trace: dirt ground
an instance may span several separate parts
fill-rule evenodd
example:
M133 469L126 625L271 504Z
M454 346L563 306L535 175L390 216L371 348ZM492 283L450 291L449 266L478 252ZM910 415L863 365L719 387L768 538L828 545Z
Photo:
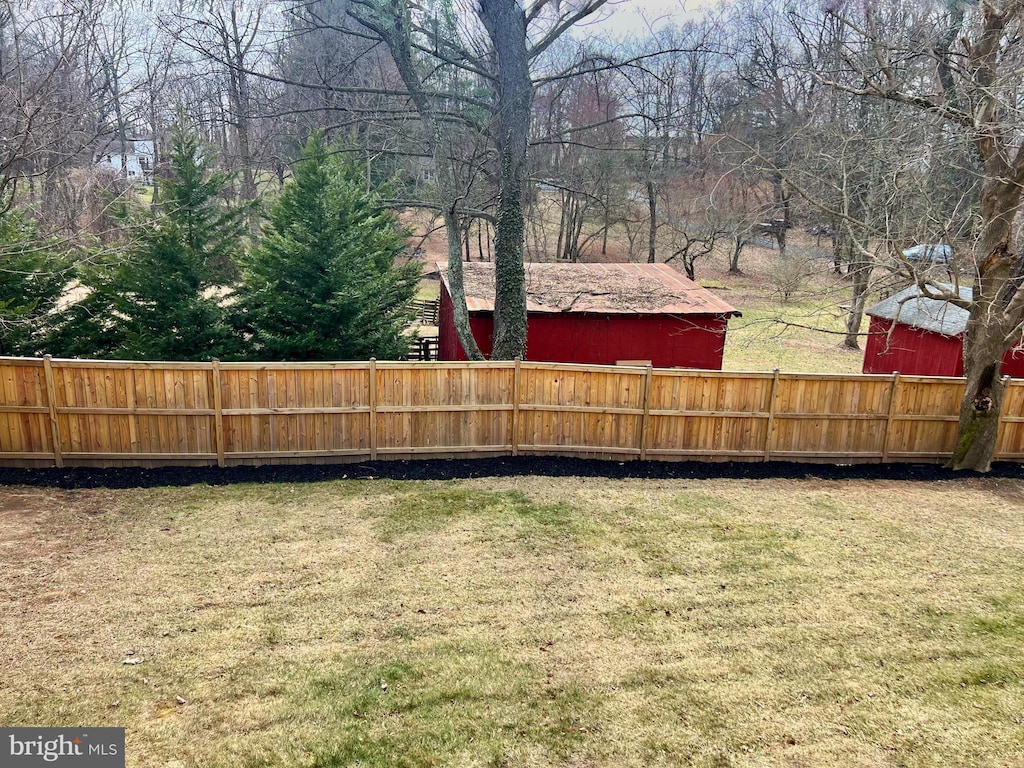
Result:
M322 465L276 465L227 467L97 468L29 469L0 468L0 486L30 486L68 489L85 488L129 488L194 485L201 482L213 486L243 483L313 482L342 479L438 480L470 478L535 476L558 477L599 477L613 479L761 479L770 478L787 479L816 478L832 480L854 479L934 482L961 477L966 473L955 473L939 464L864 464L854 465L808 464L788 462L687 462L620 461L544 456L520 456L476 459L401 460ZM996 463L988 476L1024 479L1024 467L1011 463ZM16 491L10 498L16 516L19 495Z

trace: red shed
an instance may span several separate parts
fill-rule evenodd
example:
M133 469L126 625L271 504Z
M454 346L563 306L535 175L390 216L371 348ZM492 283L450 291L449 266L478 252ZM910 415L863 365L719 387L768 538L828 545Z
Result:
M604 264L526 263L528 325L527 358L534 361L610 364L625 360L648 361L655 366L721 369L727 322L731 316L740 314L736 309L665 264ZM492 348L494 292L494 267L492 263L467 263L463 265L471 330L482 352L488 357ZM446 265L440 265L441 295L439 326L440 360L463 360L467 359L456 335Z
M898 372L909 375L963 376L963 342L968 316L968 311L947 302L922 297L917 286L912 286L865 310L870 319L869 332L862 371L866 373L887 373ZM1005 354L1002 365L1002 374L1024 379L1024 348L1019 344ZM967 300L971 297L971 287L961 287L958 294Z

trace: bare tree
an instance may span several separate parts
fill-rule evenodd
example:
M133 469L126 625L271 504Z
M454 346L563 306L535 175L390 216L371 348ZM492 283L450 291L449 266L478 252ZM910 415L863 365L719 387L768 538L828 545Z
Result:
M116 127L118 110L126 122L127 101L134 86L126 74L130 49L119 40L118 19L123 17L117 6L91 2L46 4L9 2L0 5L0 141L0 196L6 209L18 201L36 204L36 217L44 231L75 235L83 226L83 202L77 179L92 167L96 140Z
M721 130L750 150L743 162L748 171L755 169L771 191L772 206L768 216L760 224L760 230L777 240L780 253L785 253L787 231L793 224L793 191L785 172L794 157L805 156L799 138L801 130L808 123L808 112L814 80L801 67L804 55L790 26L783 2L776 0L745 0L725 10L724 28L730 30L727 45L733 69L733 80L720 90Z
M600 238L602 255L607 253L609 233L613 225L620 222L625 210L629 180L625 178L623 139L623 122L620 118L621 105L616 93L615 72L600 69L575 78L551 81L538 89L534 109L535 138L530 142L533 149L533 174L538 183L531 204L531 216L543 217L547 209L554 208L557 214L557 243L551 250L558 259L578 261L593 242ZM569 59L585 60L587 53L576 50L567 53Z
M1003 354L1020 337L1024 310L1024 259L1015 230L1024 180L1024 159L1019 98L1024 41L1021 24L1024 14L1024 4L1018 0L984 0L976 7L958 3L921 3L909 6L832 7L812 23L839 21L849 33L838 54L843 69L819 73L819 81L845 93L904 105L909 112L936 120L942 129L932 137L933 145L917 148L916 155L924 165L943 155L931 150L964 137L973 146L980 172L973 240L973 263L976 274L971 299L963 299L946 284L921 273L915 276L922 293L966 308L970 312L964 348L966 387L960 411L956 449L950 466L957 469L989 470L995 449L1004 389L999 370Z
M209 106L213 108L214 120L222 127L221 146L231 168L239 173L241 199L254 200L257 194L256 171L259 164L258 141L255 123L262 106L257 106L254 79L271 63L271 42L274 29L273 14L266 0L215 0L211 2L192 2L183 4L180 10L164 18L165 27L177 42L212 66L217 78L215 92L210 95Z
M724 65L719 40L721 32L716 19L709 17L699 22L689 22L679 27L669 26L658 30L638 46L618 70L623 89L620 97L626 122L626 151L637 188L633 196L646 200L647 260L651 264L658 260L659 232L664 221L664 212L659 210L660 201L665 198L661 186L675 187L680 177L705 166L709 135L715 128L715 116L711 94Z
M367 34L387 45L409 99L422 124L427 151L436 172L438 196L449 238L449 281L452 288L457 331L467 355L479 356L469 328L461 277L461 246L463 241L460 218L463 198L452 166L461 156L450 152L465 142L453 141L453 125L487 139L493 158L481 167L493 178L493 213L486 214L494 226L495 295L493 357L508 359L526 356L526 305L523 260L525 187L527 175L527 156L535 70L539 58L574 24L596 11L606 0L589 0L569 6L540 0L525 9L514 0L485 0L469 13L459 14L445 1L423 7L409 5L403 0L353 0L350 12Z
M673 187L665 187L662 204L664 240L668 245L670 253L666 261L681 263L689 280L696 280L696 262L710 257L719 241L729 235L715 209L714 197L703 191L699 180L690 178Z

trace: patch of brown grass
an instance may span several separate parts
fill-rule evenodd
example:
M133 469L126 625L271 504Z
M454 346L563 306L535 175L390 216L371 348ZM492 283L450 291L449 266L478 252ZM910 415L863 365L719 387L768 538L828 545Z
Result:
M0 720L9 725L122 725L127 727L129 766L380 765L1019 766L1024 698L1021 504L1024 481L973 479L936 484L853 481L612 481L592 479L509 478L442 483L346 482L321 484L78 492L8 489L0 532L0 650L6 672L0 695Z

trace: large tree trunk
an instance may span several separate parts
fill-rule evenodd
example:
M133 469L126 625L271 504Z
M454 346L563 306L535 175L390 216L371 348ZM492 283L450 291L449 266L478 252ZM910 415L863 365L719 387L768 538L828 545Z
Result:
M1010 344L1010 331L1018 325L1020 315L1019 276L1014 272L1021 267L1019 258L1009 250L1012 215L1008 214L1019 200L1019 192L1004 185L1002 190L983 189L981 210L985 228L982 252L989 254L979 265L964 342L964 359L965 391L961 403L955 451L949 465L952 469L969 469L981 472L989 471L995 451L1004 388L1000 377L1002 359ZM1001 209L998 215L993 213L992 207ZM1012 208L1002 207L1012 202Z
M1024 296L1020 291L1024 269L1021 257L1012 248L1013 226L1021 200L1021 183L1024 179L1024 148L1017 147L1011 166L1008 151L998 143L1000 104L990 97L981 114L986 130L978 130L974 136L976 149L985 166L979 204L982 233L978 246L977 273L964 343L965 393L961 405L956 448L949 465L954 469L989 470L995 452L1003 389L999 376L1002 359L1024 314ZM990 89L995 79L995 59L1007 18L987 6L985 10L985 30L971 54L977 66L976 78L983 88Z
M1020 257L1010 250L1011 226L1020 198L1019 188L995 177L987 177L982 191L980 209L984 226L980 252L987 255L979 262L964 342L964 368L966 387L960 410L956 447L949 465L954 469L970 469L987 473L995 452L999 420L1004 390L1000 377L1002 358L1011 344L1012 331L1019 326L1022 306L1020 289L1022 264Z
M996 447L1000 414L1003 400L1004 386L999 374L1004 345L1001 338L985 332L984 328L976 326L974 341L965 340L965 362L966 386L960 409L956 448L949 465L954 469L970 469L982 472L989 471Z
M1021 292L1022 258L1011 247L1014 223L1021 200L1021 184L1024 180L1024 148L1011 149L1007 144L1004 106L997 88L1000 53L1008 24L1023 13L1019 2L1000 9L993 4L982 4L983 21L981 29L969 51L970 72L978 103L974 108L973 142L985 168L978 206L982 229L977 251L977 274L964 343L965 393L961 405L956 447L949 465L954 469L988 471L995 453L1003 391L1000 373L1002 359L1020 322L1024 308Z
M846 320L846 334L843 345L846 349L857 350L861 349L858 342L864 311L872 265L862 254L851 266L851 270L853 282L852 287L851 307Z
M533 90L529 72L525 12L515 0L481 0L479 15L495 49L498 67L496 126L496 142L501 160L495 233L495 299L492 359L523 359L526 355L527 318L523 248L525 229L523 210L528 137Z
M728 273L736 275L742 275L739 264L741 253L746 241L742 235L735 235L734 237L732 253L730 259Z
M462 243L461 228L458 216L452 208L444 213L447 238L448 262L448 281L453 307L453 318L456 332L466 356L471 360L485 360L471 331L465 294L462 258Z

